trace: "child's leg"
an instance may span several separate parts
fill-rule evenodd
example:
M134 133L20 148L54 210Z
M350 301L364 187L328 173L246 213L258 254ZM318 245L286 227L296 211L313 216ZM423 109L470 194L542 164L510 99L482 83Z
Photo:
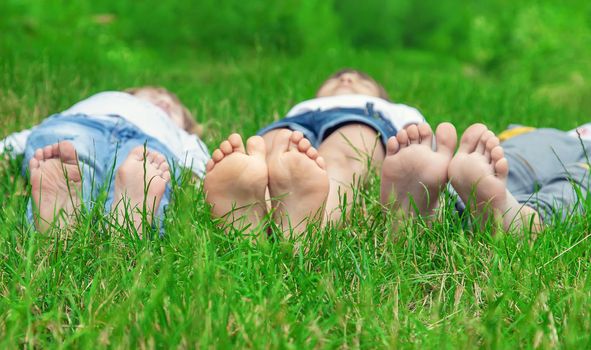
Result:
M34 207L37 213L34 217L35 226L41 232L47 231L53 224L62 228L68 225L73 219L74 214L80 203L82 188L82 178L77 155L73 144L67 141L63 141L36 150L29 162L29 167L32 199Z
M381 202L390 209L397 210L405 217L417 214L423 216L431 215L436 207L439 195L448 180L448 166L453 154L457 141L456 129L450 123L441 123L436 130L436 150L432 150L433 132L428 124L412 125L404 130L400 130L396 136L389 139L387 146L387 154L382 167Z
M507 189L507 178L509 171L508 163L498 139L484 124L474 124L467 129L462 136L458 151L449 165L449 177L454 188L467 206L472 203L484 221L492 214L505 230L516 228L532 223L532 231L538 231L543 227L539 214L529 206L520 204L512 194Z
M59 116L49 118L35 128L28 138L24 156L23 173L30 176L32 191L32 197L27 210L27 216L30 221L35 223L37 229L44 232L55 222L57 227L64 227L76 217L78 207L82 202L88 207L92 207L94 196L101 185L106 172L104 164L104 157L110 146L108 138L108 133L100 122L94 122L82 117L68 117Z
M323 141L317 150L324 159L330 183L330 188L326 204L326 220L340 220L343 210L348 211L353 199L354 186L367 176L371 168L382 162L385 154L377 133L373 128L360 124L350 124L339 128ZM346 207L340 208L341 201Z
M329 188L329 183L324 161L301 132L283 129L276 132L273 138L273 143L267 162L269 169L269 189L273 210L273 219L281 228L285 236L290 233L301 234L306 228L306 223L310 220L322 220L324 216L324 207Z
M171 178L168 162L162 154L143 146L136 146L129 153L123 162L117 169L115 177L113 200L111 207L112 212L116 212L116 217L119 225L123 225L127 222L132 223L136 231L141 235L143 222L152 225L152 220L160 207L167 185Z
M114 145L109 158L105 160L105 164L112 170L104 181L108 194L105 204L105 211L110 211L119 225L125 226L129 225L141 238L145 228L143 225L156 226L160 229L160 235L164 235L163 221L166 207L170 201L171 193L170 178L180 179L180 169L175 162L178 160L171 150L157 139L147 135L135 126L127 122L119 121L116 126L111 132L110 137Z
M241 136L233 133L212 153L212 158L207 165L207 171L204 181L204 187L207 202L212 206L213 215L224 219L225 223L239 230L248 228L253 229L261 225L266 213L265 194L268 182L268 174L265 151L265 143L262 137L256 136L249 138L245 149Z

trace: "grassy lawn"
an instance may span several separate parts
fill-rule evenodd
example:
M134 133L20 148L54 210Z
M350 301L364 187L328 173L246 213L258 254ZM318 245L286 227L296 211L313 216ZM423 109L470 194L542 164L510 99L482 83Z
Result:
M223 233L211 220L201 187L186 178L175 184L175 198L166 218L165 238L139 241L131 231L113 228L98 210L82 213L74 228L42 235L30 228L23 217L29 189L20 176L20 161L16 158L0 170L0 348L189 348L200 347L223 348L586 348L591 346L590 216L574 215L545 229L534 241L528 232L492 235L492 228L469 228L450 208L431 226L416 220L392 232L392 215L383 215L378 199L379 177L370 176L357 191L349 218L322 230L310 225L306 236L296 240L262 240L256 244L239 232ZM249 136L270 122L282 117L293 104L311 97L326 76L344 66L362 69L384 84L394 101L417 107L432 125L451 120L461 132L473 122L483 122L499 132L511 123L568 129L589 121L591 114L591 7L584 1L569 1L562 6L546 0L509 4L501 0L467 5L455 0L430 10L404 0L399 7L369 0L363 9L355 1L286 1L282 6L260 0L242 6L238 0L221 6L212 1L180 1L178 5L107 1L103 3L10 1L0 3L0 137L29 127L95 92L145 84L162 85L177 93L205 127L203 139L212 150L230 131Z

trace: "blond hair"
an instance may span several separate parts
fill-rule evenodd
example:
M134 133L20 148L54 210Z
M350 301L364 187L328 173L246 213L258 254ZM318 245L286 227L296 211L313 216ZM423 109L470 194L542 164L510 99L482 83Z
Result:
M160 94L164 94L168 96L176 103L181 107L182 113L183 125L183 129L189 133L201 136L203 131L203 127L198 123L195 120L194 116L189 110L180 100L177 95L163 87L157 86L140 86L142 87L137 87L125 89L124 91L132 95L135 95L141 91L149 90Z

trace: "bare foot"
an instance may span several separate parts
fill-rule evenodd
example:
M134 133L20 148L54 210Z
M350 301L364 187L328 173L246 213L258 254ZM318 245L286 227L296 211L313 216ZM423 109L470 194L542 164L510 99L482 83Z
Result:
M287 235L293 227L299 233L303 231L308 220L321 220L324 215L324 209L329 189L329 182L323 158L319 156L317 150L311 146L310 142L304 138L302 132L294 132L286 129L280 131L274 138L273 147L269 156L268 164L269 168L269 190L274 211L273 218Z
M71 221L80 203L82 180L76 151L72 143L63 141L37 150L29 162L31 190L32 199L38 215L35 215L35 226L41 232L46 232L54 222L57 227L65 228Z
M439 125L436 131L437 150L432 151L433 133L428 124L412 125L405 129L399 131L396 137L392 137L388 140L386 156L382 168L381 203L395 210L401 210L404 216L421 215L430 215L437 206L439 193L448 181L448 166L453 154L457 141L457 136L454 126L448 123L443 123Z
M141 236L143 222L151 226L153 217L159 206L167 185L171 177L168 163L163 155L155 151L146 149L142 145L133 149L118 170L116 174L112 211L117 213L117 220L119 224L133 223L134 227Z
M223 218L225 222L240 230L247 228L253 229L258 226L264 224L262 221L266 214L265 194L268 182L265 145L264 140L257 135L249 138L245 149L241 136L237 134L232 134L212 153L212 158L207 165L207 171L204 181L204 187L206 195L206 200L212 207L213 215L219 218Z
M541 228L538 214L531 208L520 204L507 189L506 183L509 170L508 164L498 138L484 124L474 124L467 129L462 136L458 152L451 161L448 172L452 185L466 205L475 209L481 220L486 221L491 214L494 218L505 230L509 230L511 226L519 227L533 218L534 230Z

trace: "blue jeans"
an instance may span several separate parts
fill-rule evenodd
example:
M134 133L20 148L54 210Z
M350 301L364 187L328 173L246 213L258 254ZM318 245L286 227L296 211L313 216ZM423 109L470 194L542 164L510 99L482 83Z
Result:
M340 127L349 124L364 124L374 129L379 135L384 148L389 137L396 135L397 131L393 124L381 115L378 111L373 111L373 104L368 104L365 109L353 108L336 108L323 111L312 111L304 113L291 117L287 117L271 124L256 133L261 136L272 130L283 128L302 132L314 147L318 148L320 145L329 135Z
M29 162L37 149L62 141L68 141L73 144L77 152L82 178L82 185L81 194L83 202L88 208L92 208L100 191L104 188L108 194L104 210L109 211L113 204L114 188L113 182L115 173L133 148L145 145L147 149L154 150L164 155L171 166L172 176L178 179L179 173L174 165L174 155L168 148L155 138L147 135L141 130L121 117L115 116L97 118L84 115L75 115L67 116L55 114L45 120L33 129L27 140L24 157L23 168L23 175L27 177ZM170 184L168 184L158 209L154 215L160 225L164 216L164 212L170 200L171 192ZM33 222L32 202L29 200L27 215L29 222Z

